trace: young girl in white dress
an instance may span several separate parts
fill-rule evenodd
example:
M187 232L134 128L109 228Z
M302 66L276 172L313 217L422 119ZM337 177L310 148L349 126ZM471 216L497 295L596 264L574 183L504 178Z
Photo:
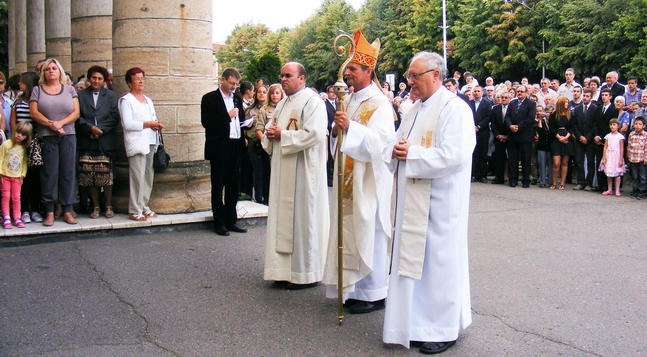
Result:
M616 196L621 196L620 189L620 178L625 174L624 157L624 136L619 133L619 121L615 118L610 120L609 124L611 132L605 136L604 150L600 169L604 171L607 177L608 185L608 190L602 193L604 196L613 195L612 184L615 179Z

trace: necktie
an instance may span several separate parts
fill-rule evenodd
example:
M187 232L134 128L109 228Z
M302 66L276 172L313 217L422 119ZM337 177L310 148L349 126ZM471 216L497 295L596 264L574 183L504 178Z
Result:
M605 114L608 108L608 106L605 106L603 110L603 114Z
M517 109L519 109L522 104L522 101L518 101L517 105Z
M585 115L586 115L586 114L588 110L588 105L585 105L584 107L584 111L583 111Z
M506 120L504 120L507 110L507 105L503 105L505 106L502 106L502 116L504 122Z

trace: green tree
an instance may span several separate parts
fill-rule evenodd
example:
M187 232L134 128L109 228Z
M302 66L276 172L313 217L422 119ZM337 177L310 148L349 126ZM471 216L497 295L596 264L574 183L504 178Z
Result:
M217 52L217 57L220 64L220 68L224 69L230 67L236 68L244 78L247 70L247 66L254 56L257 47L261 39L272 31L264 24L245 24L236 26L226 41L226 45Z
M319 10L312 16L291 32L289 37L283 42L290 61L297 61L303 64L308 74L307 79L308 85L318 89L322 89L336 82L338 69L344 59L335 55L332 44L335 37L339 34L338 29L350 30L354 28L357 20L357 13L349 4L342 0L325 0Z
M541 62L554 72L562 73L566 68L571 67L579 74L604 74L610 70L620 70L637 52L637 46L627 46L627 39L622 35L623 31L617 25L618 17L627 18L622 15L634 10L629 7L627 1L613 0L583 0L575 3L552 0L543 0L542 5L542 12L547 14L546 28L540 32L548 41L546 54L539 56ZM639 41L632 42L637 45Z
M456 35L454 42L455 46L453 55L459 58L461 67L469 70L477 76L483 78L490 75L503 79L516 79L536 73L533 77L537 78L541 75L537 70L539 66L537 58L538 53L541 49L541 37L536 26L541 23L541 15L530 9L535 2L526 2L526 7L518 3L503 3L497 0L465 0L460 7L460 19L455 26L454 31Z
M275 53L271 52L267 52L259 58L253 58L248 65L245 77L248 80L253 82L261 77L265 77L274 82L278 80L282 65L281 61Z
M621 68L626 76L636 76L642 79L644 84L647 77L647 15L647 1L643 0L629 0L627 6L628 11L624 11L618 14L618 20L614 22L611 27L612 31L610 36L615 40L623 44L623 50L627 52L623 56L625 61Z

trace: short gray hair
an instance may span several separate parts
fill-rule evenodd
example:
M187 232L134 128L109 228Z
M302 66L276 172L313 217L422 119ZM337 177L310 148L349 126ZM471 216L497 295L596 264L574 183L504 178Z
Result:
M427 64L428 69L438 69L441 75L441 79L447 78L447 72L443 58L439 54L431 52L423 51L418 53L412 58L411 63L419 59L423 61Z

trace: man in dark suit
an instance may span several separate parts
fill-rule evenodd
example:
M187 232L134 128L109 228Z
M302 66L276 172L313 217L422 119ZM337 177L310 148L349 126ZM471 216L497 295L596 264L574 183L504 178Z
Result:
M451 92L455 94L469 104L469 98L465 95L459 92L458 89L458 82L453 78L446 78L443 83L446 88L447 89Z
M518 180L518 171L519 161L521 161L522 171L522 188L528 188L530 184L530 171L532 148L532 144L534 140L534 128L536 124L536 103L527 98L528 94L526 86L519 86L517 89L517 98L510 102L505 118L505 122L509 130L508 140L509 166L508 174L510 187L516 187Z
M212 189L211 196L214 224L214 230L218 235L229 236L229 231L244 233L248 230L236 225L237 217L236 207L238 199L239 183L238 173L240 142L242 138L240 124L245 118L242 99L233 94L240 80L240 74L236 69L228 68L223 72L219 89L208 93L202 97L201 106L201 119L202 125L205 129L205 159L210 161L211 169L211 181ZM223 186L225 191L224 206L223 202Z
M613 104L611 89L607 88L601 89L600 99L602 103L598 106L595 119L594 135L595 151L595 161L598 166L601 161L604 150L605 136L610 132L609 121L613 118L617 118L619 113L618 109ZM604 171L597 171L598 191L607 191L607 178Z
M329 85L326 90L327 95L327 99L325 100L326 112L327 110L328 125L327 129L330 137L330 134L332 130L332 124L334 121L335 114L337 110L336 107L336 96L332 85ZM332 153L329 144L326 152L328 152L327 169L327 183L328 187L333 187L334 161Z
M575 171L577 175L577 185L572 189L590 191L592 187L593 178L596 171L594 157L595 146L594 142L595 120L598 108L596 104L592 101L593 92L590 88L585 88L582 98L582 103L574 109L572 120L575 142ZM584 163L586 158L587 164L585 177Z
M612 71L606 74L606 83L600 87L600 92L606 88L610 89L611 93L611 102L612 104L617 96L622 96L625 92L625 87L618 82L618 74L616 71Z
M475 181L487 183L487 156L490 131L490 123L492 115L492 103L483 97L483 89L479 84L472 89L474 99L468 102L472 110L474 121L476 136L476 145L473 153L472 164L472 175Z
M507 158L507 153L508 127L505 122L505 118L510 101L510 95L507 91L500 94L501 104L495 106L492 110L491 130L494 137L495 150L493 154L494 158L494 166L495 178L492 182L492 184L503 184L504 182L505 167Z

